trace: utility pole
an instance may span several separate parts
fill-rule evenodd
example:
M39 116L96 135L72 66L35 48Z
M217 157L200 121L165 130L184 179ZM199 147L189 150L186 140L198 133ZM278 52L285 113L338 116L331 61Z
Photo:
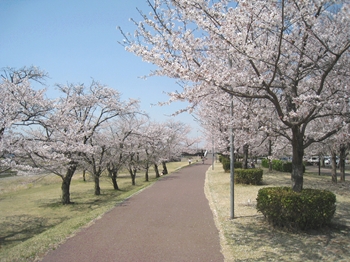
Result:
M231 124L230 133L230 207L231 205L230 210L231 210L230 214L230 218L233 219L234 217L234 130L232 122ZM233 96L231 93L231 98L230 113L231 121L233 120Z
M233 90L232 85L230 88L232 92L230 95L231 102L230 107L231 128L230 129L230 210L231 210L230 214L230 218L234 220L234 136L233 117ZM232 60L229 56L228 58L228 62L229 68L232 68Z
M213 134L212 141L212 170L214 170L215 156L215 147L214 136Z

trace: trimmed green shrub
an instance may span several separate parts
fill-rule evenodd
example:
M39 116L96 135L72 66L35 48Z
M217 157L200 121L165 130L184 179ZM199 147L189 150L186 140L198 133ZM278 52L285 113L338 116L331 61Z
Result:
M267 187L259 190L257 198L257 210L263 214L272 225L290 228L306 230L307 229L318 229L330 223L334 215L336 208L336 196L331 192L326 190L310 189L304 189L299 193L294 191L288 187Z
M262 159L261 162L262 167L267 168L269 168L269 160L267 159Z
M224 171L226 172L230 172L230 159L224 158L223 157L221 162L223 166ZM235 170L237 168L242 168L242 162L234 162L234 166Z
M262 181L263 171L262 169L258 169L252 168L254 169L235 169L235 175L234 177L235 183L240 184L248 184L257 185L261 184Z
M229 155L225 155L219 154L219 161L221 164L224 158L225 160L224 161L228 159L229 160L230 159Z
M283 165L283 169L282 167L283 171L281 172L287 172L291 173L292 171L292 162L284 162Z
M227 157L222 157L221 160L221 162L223 166L224 171L226 172L230 172L230 159L226 158Z
M242 168L243 163L241 162L234 162L234 166L235 170L237 168Z
M283 164L284 162L280 160L272 160L272 167L274 170L283 172Z
M287 162L280 160L273 160L271 161L272 165L272 169L278 171L283 172L287 172L291 173L292 171L292 164L291 162ZM262 162L262 166L266 168L269 168L269 163L268 159L263 159Z

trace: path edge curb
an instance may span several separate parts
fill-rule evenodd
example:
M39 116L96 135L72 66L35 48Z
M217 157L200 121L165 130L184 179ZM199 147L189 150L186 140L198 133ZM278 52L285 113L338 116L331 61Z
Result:
M219 233L219 235L221 250L220 250L224 257L224 261L228 262L227 258L230 257L230 250L228 247L228 243L226 238L224 234L224 230L222 229L222 225L219 219L219 218L214 200L212 196L212 193L210 189L210 184L209 179L210 181L209 174L209 169L213 166L210 166L206 172L205 176L204 191L206 197L208 201L210 209L211 209L213 216L215 225Z

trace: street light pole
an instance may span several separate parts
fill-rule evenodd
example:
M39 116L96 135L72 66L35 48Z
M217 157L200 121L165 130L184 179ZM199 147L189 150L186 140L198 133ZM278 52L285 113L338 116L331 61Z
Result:
M214 166L215 158L214 160L215 156L215 147L214 140L214 136L213 134L212 141L212 170L214 170Z
M233 219L234 217L234 133L233 124L231 123L230 133L230 205L231 203L230 208L231 212L230 213L230 218ZM231 93L231 98L230 113L231 121L233 120L233 96Z
M230 88L232 93L230 95L231 102L230 107L230 118L231 122L230 135L230 210L231 210L230 214L230 218L234 220L234 137L233 118L233 90L232 85ZM233 64L232 60L229 55L228 60L229 68L232 68Z

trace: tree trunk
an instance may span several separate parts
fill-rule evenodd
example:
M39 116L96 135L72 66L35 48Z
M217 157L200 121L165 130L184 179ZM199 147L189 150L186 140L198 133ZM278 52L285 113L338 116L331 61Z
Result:
M339 159L340 175L340 180L341 182L345 182L345 163L346 151L346 147L343 143L341 146L340 144L340 152Z
M270 157L268 160L269 164L268 162L269 166L269 172L272 172L273 168L272 167L272 161Z
M118 173L117 171L113 171L112 174L111 179L113 184L113 188L116 190L119 190L119 187L117 181L117 177Z
M337 183L337 177L336 162L336 153L334 152L331 153L332 169L331 174L332 178L332 182L335 183Z
M86 170L84 168L83 173L83 181L86 182Z
M94 191L95 189L94 193L95 195L99 195L101 194L100 189L100 184L99 182L100 174L94 174Z
M108 175L111 179L113 186L113 187L115 190L119 190L119 187L117 181L118 172L118 168L113 167L109 166L107 169L108 173Z
M292 131L292 148L293 152L292 163L292 175L291 173L292 187L293 191L297 192L301 192L303 188L303 157L304 153L303 142L303 135L300 131L299 126L293 126Z
M69 204L73 203L70 201L70 188L71 180L76 170L77 166L76 164L71 164L71 165L67 170L66 175L62 177L62 186L61 184L62 195L61 200L62 204L67 205L65 204Z
M149 173L148 175L149 171L149 166L150 165L146 164L145 180L147 183L149 180Z
M156 164L154 164L154 169L156 174L156 178L159 178L160 177L159 168L158 170L158 165Z
M269 140L268 150L268 154L269 158L268 156L269 168L270 173L272 170L272 163L271 159L272 155L272 142L270 138Z
M318 174L320 177L321 173L321 156L319 156L318 161Z
M243 169L247 169L248 167L248 160L249 146L248 144L244 144L243 149Z
M164 161L162 161L163 172L163 176L164 175L168 174L167 165L166 167L166 162Z
M136 174L137 170L132 168L130 168L128 169L131 177L132 183L132 185L136 185L135 178L136 180Z

